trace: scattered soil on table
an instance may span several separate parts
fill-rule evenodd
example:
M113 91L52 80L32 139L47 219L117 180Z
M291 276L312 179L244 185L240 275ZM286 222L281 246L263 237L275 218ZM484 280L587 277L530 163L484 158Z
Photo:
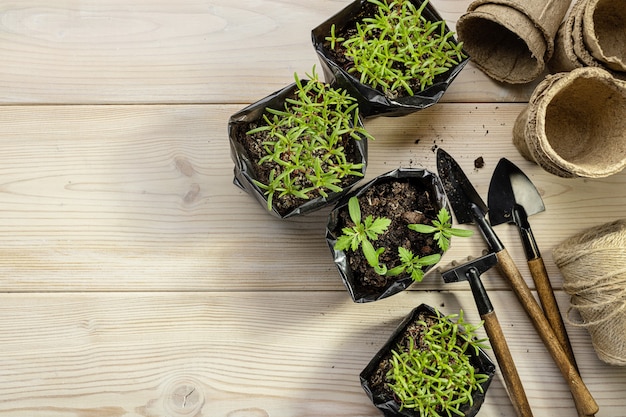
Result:
M385 217L392 220L388 230L376 240L372 242L376 248L385 247L386 249L379 259L390 269L401 264L396 248L401 246L421 257L441 252L433 238L432 234L422 234L409 229L407 225L416 223L431 224L436 217L438 210L432 194L422 186L406 179L393 179L390 181L379 183L371 187L363 194L359 198L362 220L371 214L373 218L380 217ZM355 285L362 292L378 292L381 288L385 288L392 282L406 277L406 274L395 277L387 277L377 274L369 265L359 248L356 252L348 250L347 257L352 273ZM339 214L335 232L338 236L343 227L354 227L346 206Z

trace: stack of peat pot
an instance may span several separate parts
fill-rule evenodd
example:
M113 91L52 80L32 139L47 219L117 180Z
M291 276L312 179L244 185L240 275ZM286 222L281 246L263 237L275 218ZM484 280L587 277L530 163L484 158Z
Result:
M595 67L585 67L566 72L547 76L535 89L526 108L517 118L514 128L513 140L520 153L527 159L535 162L545 170L560 177L583 177L592 178L609 176L622 170L626 165L626 83L616 79L605 70Z
M524 158L536 163L547 172L563 178L599 178L617 174L626 167L626 0L475 0L457 23L457 33L473 63L494 80L511 84L529 83L538 80L527 105L518 117L513 128L513 143ZM581 320L578 324L588 329L599 358L612 365L626 365L626 337L623 330L626 317L626 219L619 219L591 228L565 240L554 248L553 257L564 278L564 288L572 297L570 311L578 311Z
M626 0L576 0L558 31L555 41L555 52L552 58L548 63L551 72L562 72L588 66L604 68L617 78L626 79Z
M569 0L533 0L529 1L511 0L476 0L470 4L467 12L458 20L456 28L459 39L475 64L488 75L498 81L514 84L529 83L541 75L554 52L554 38L569 6Z
M537 85L525 110L519 115L514 128L514 144L525 158L536 163L548 172L563 177L605 177L621 171L626 165L626 51L626 0L575 0L574 5L568 0L474 0L457 23L457 33L474 64L495 80L512 84L530 83L544 74L546 69L553 73Z

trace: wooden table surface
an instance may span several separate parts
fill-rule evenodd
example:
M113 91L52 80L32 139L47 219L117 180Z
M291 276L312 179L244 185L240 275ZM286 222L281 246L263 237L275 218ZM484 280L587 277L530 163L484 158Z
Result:
M229 115L291 82L294 72L305 74L318 62L310 41L310 30L350 2L346 0L195 0L130 2L118 0L26 0L0 2L0 141L2 149L0 183L0 416L286 417L379 416L361 388L357 376L403 318L421 302L451 314L462 308L471 322L479 319L467 284L443 284L431 275L408 291L376 303L354 304L341 282L323 237L328 210L286 222L270 216L253 198L235 187L226 128ZM530 218L562 310L567 311L570 297L562 291L563 280L551 257L551 249L578 231L625 216L626 172L603 179L561 179L522 159L511 142L512 126L535 85L509 86L494 83L470 62L437 106L400 118L378 118L365 122L374 137L366 179L402 166L436 169L433 148L441 147L457 158L484 199L493 168L503 155L521 167L541 191L547 211ZM535 416L576 416L568 388L508 285L494 270L483 277L502 324ZM583 378L600 406L599 416L626 416L626 369L606 365L596 357L587 330L567 324ZM514 416L499 374L490 388L480 416ZM504 225L495 229L532 287L516 228ZM468 240L454 242L445 262L481 253L485 246L478 234ZM431 0L452 28L469 0ZM474 169L474 159L483 156L485 167Z

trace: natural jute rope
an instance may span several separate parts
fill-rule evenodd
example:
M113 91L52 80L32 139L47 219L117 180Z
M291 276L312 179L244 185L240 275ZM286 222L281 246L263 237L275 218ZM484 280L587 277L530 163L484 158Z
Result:
M607 363L614 365L626 366L626 219L621 219L589 229L564 241L553 250L553 257L564 278L564 290L571 295L571 305L566 320L571 324L585 327L589 331L595 351L600 359ZM571 318L573 312L578 312L582 321L575 321Z

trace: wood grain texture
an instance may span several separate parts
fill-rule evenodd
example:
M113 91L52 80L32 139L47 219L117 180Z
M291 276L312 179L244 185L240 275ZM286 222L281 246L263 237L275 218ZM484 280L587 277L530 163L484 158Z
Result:
M424 302L450 313L463 309L471 322L479 320L467 283L445 284L433 273L409 291L366 306L353 303L340 280L323 237L328 209L290 222L271 217L252 197L235 187L226 127L230 115L292 81L294 72L305 74L318 62L310 42L310 30L348 4L349 0L197 0L128 2L119 0L25 0L0 3L0 298L0 417L258 417L379 416L359 385L358 374L412 307ZM484 199L493 168L504 155L522 168L540 190L547 210L530 218L561 311L566 314L570 303L559 272L551 258L551 248L583 229L625 216L626 173L592 181L559 179L523 159L510 142L513 124L536 84L509 87L492 81L469 62L438 105L409 116L368 120L366 126L377 140L370 144L366 181L398 167L418 167L435 170L435 148L442 147L456 158ZM568 387L505 280L494 270L482 275L536 417L576 415ZM626 407L626 370L599 362L586 330L565 322L581 374L601 408L598 417L618 417ZM480 415L487 417L513 416L500 374L490 388ZM529 286L534 289L516 228L504 225L495 228ZM469 239L455 239L442 264L481 254L486 246L478 233ZM468 5L468 0L431 0L452 28Z
M122 294L5 294L0 297L0 343L3 347L0 363L0 415L15 417L50 416L143 416L298 417L327 415L372 417L380 415L367 399L359 384L358 374L412 308L424 302L451 314L464 309L468 320L476 323L479 319L469 293L405 293L381 302L365 305L354 304L342 292L278 292ZM537 337L528 332L529 324L523 311L512 302L510 293L498 291L492 297L496 311L501 311L500 320L535 416L576 416L566 385ZM586 332L581 329L571 329L577 355L588 384L603 406L598 416L618 416L624 403L613 393L626 391L625 370L604 365L593 354ZM513 412L498 374L488 392L481 416L512 416Z
M226 129L228 117L238 110L237 106L216 105L144 106L13 106L0 108L0 140L4 159L0 169L0 213L4 220L0 225L0 278L6 291L44 291L269 290L343 290L323 236L328 210L292 222L272 218L253 198L232 185L232 167ZM403 165L436 170L433 148L441 145L458 160L485 199L492 169L502 155L511 159L527 172L543 194L547 210L530 219L555 289L561 286L560 276L550 257L551 248L576 231L623 215L625 174L594 181L560 179L521 159L509 139L511 126L522 105L443 104L404 118L376 119L365 124L376 138L370 147L370 163L365 180ZM515 227L505 225L495 228L529 284L533 285ZM444 262L479 254L486 248L478 232L470 239L456 239ZM506 283L494 273L484 281L488 287L506 288ZM443 288L439 278L427 278L420 288ZM482 156L486 167L474 169L474 160ZM267 244L269 235L275 246Z
M268 0L263 1L189 0L170 1L158 0L135 3L119 0L87 0L78 2L69 0L26 0L0 3L0 56L0 104L127 103L250 103L292 82L294 72L303 75L319 62L311 44L311 30L347 5L350 1ZM471 65L459 77L444 99L454 101L525 101L532 90L530 85L501 90L484 74ZM436 7L452 28L466 4L464 0L439 0Z

